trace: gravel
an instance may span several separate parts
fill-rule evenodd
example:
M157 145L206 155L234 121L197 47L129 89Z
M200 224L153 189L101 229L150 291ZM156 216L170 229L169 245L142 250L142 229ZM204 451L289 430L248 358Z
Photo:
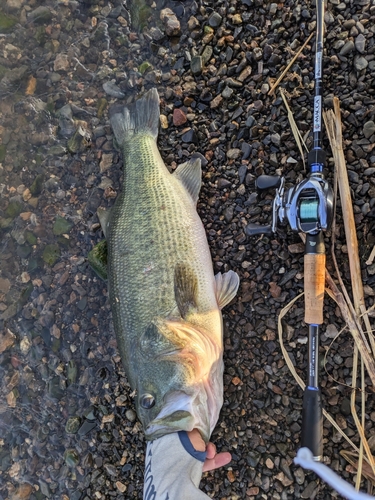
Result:
M257 499L340 498L310 473L292 464L300 442L302 393L286 366L277 337L277 317L283 307L303 290L303 257L298 236L281 227L275 235L249 238L243 230L248 223L270 224L273 193L256 193L255 180L258 175L282 173L289 187L305 176L281 96L267 94L273 83L316 26L314 1L270 3L262 0L202 1L133 1L126 4L119 0L39 1L5 0L0 9L0 403L0 499L141 499L145 444L116 345L107 297L107 287L88 265L87 254L103 236L96 213L98 207L110 208L120 190L122 163L109 126L108 109L113 102L128 103L145 90L156 85L161 97L160 152L171 171L192 156L202 158L203 178L198 210L207 231L215 272L233 269L241 276L240 294L224 311L225 402L212 439L219 450L229 450L233 456L230 466L205 474L200 487L211 497L230 500ZM334 94L341 99L345 152L358 234L366 307L374 305L375 266L365 264L375 243L375 58L375 6L371 0L350 1L328 0L325 14L324 103L330 108ZM349 408L353 342L346 332L334 337L345 326L336 305L326 298L321 338L321 382L324 406L356 445L360 441ZM314 38L281 82L298 126L311 148ZM303 305L299 300L284 320L284 342L299 375L306 378L307 352ZM355 471L338 452L350 446L326 420L324 424L324 460L346 480L352 481ZM337 214L336 254L344 283L350 288L348 259L339 202ZM366 435L375 435L375 401L369 396L366 403ZM323 141L328 154L327 177L333 183L333 164L327 140Z

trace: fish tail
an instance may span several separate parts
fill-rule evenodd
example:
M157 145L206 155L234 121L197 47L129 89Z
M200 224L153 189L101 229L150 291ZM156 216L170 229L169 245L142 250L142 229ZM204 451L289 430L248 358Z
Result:
M154 87L145 94L145 95L130 106L120 106L116 105L110 109L110 119L112 128L117 142L120 147L126 142L132 139L136 134L144 134L152 136L156 140L158 132L160 114L159 107L159 96L157 91Z

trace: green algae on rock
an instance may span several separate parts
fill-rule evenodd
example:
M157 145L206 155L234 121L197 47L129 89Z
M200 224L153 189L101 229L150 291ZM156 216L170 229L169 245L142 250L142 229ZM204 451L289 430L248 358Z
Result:
M15 25L17 23L17 19L14 17L4 13L4 12L0 10L0 33L3 34L9 33Z
M6 215L12 220L16 218L23 210L23 206L21 202L15 200L11 200L9 204L5 211Z
M67 234L73 226L73 223L60 216L57 216L53 227L53 233L56 235L60 235Z
M38 174L29 188L32 195L34 196L38 196L41 192L43 188L43 184L45 177L45 175L43 174Z
M47 244L45 248L42 255L43 261L48 265L52 267L57 261L59 259L60 255L60 249L58 245L54 244Z

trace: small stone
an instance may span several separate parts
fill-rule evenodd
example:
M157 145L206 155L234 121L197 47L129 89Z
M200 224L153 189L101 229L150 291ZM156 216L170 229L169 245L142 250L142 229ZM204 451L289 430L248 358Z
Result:
M255 110L258 111L262 111L262 110L264 106L262 101L261 100L258 100L254 101L253 105Z
M276 4L278 3L271 3L269 7L269 11L271 15L272 15L276 14L278 5Z
M227 158L230 159L237 159L241 154L241 149L237 148L232 148L234 149L229 149L227 152Z
M363 133L366 139L370 138L374 133L375 131L375 125L374 121L371 120L366 122L363 127ZM367 173L366 175L368 175Z
M125 95L115 83L116 82L110 81L106 81L108 82L103 83L102 87L105 92L112 97L119 98L117 99L122 99L126 96Z
M234 208L231 204L230 206L226 207L223 213L224 219L226 223L230 223L232 221L234 214Z
M40 6L35 9L29 13L28 18L30 20L38 24L47 24L52 18L52 13L50 9L48 7Z
M207 64L211 58L213 53L213 49L211 45L207 45L204 49L202 55L203 64Z
M280 146L281 137L280 134L276 133L275 133L271 135L271 142L277 146Z
M186 143L197 143L197 138L194 129L190 129L182 135L181 140Z
M191 70L194 75L196 75L200 74L203 68L203 60L202 56L194 56L193 58L192 56L190 67L191 65Z
M344 56L348 54L353 51L355 46L353 41L349 40L343 45L340 51L340 55Z
M256 381L260 384L262 384L264 380L265 373L264 370L256 370L253 375Z
M74 449L69 449L65 451L64 455L64 459L67 466L72 468L76 466L77 465L79 461L79 457L77 451Z
M130 422L134 422L136 419L136 413L131 409L130 409L125 412L125 416Z
M252 71L252 70L251 66L247 66L240 74L238 77L238 81L241 82L243 82L251 75Z
M63 71L67 71L69 68L69 63L68 56L65 54L61 54L61 53L57 55L54 62L54 71L56 72Z
M126 491L127 487L126 485L119 481L118 481L115 483L118 490L122 493L124 493Z
M354 59L354 65L357 71L361 71L368 67L368 62L366 58L362 56L356 56Z
M165 31L168 36L179 36L181 32L181 28L180 23L177 18L173 11L170 8L166 8L161 10L160 14L160 18L164 24L165 26Z
M20 342L20 349L22 354L25 355L28 353L32 345L30 341L27 337L24 337Z
M363 34L362 33L358 35L355 40L355 46L358 52L360 52L362 55L365 51L365 48L366 40Z
M0 277L0 293L7 294L10 289L10 282L9 280L5 278L5 279Z
M211 101L210 102L210 108L212 109L216 109L221 106L223 99L222 95L218 95Z
M232 183L226 179L222 178L219 178L217 182L217 186L219 189L223 189L226 188L231 187Z
M301 495L301 498L306 499L310 498L312 495L316 487L317 486L316 481L311 481L304 490Z
M173 123L175 126L179 126L182 125L187 122L187 118L185 113L184 112L181 108L175 108L173 112Z
M297 483L297 484L301 485L304 483L305 479L305 474L302 468L300 467L298 467L294 472L294 476Z
M235 25L243 24L242 23L243 21L241 16L240 14L237 14L233 15L232 19L232 23Z
M109 169L112 165L113 159L113 155L112 153L106 154L105 152L102 156L99 166L100 168L100 172L102 173Z
M271 282L269 283L270 289L270 293L273 298L277 298L280 296L281 292L282 291L280 286L278 286L275 282Z
M76 416L73 416L68 419L65 426L65 431L69 434L76 434L80 426L80 418Z
M226 99L229 99L232 95L234 91L234 90L227 86L226 86L224 90L222 91L221 96Z
M53 227L53 232L56 236L57 235L67 234L73 226L73 223L60 216L57 216Z
M111 464L104 464L104 467L107 473L111 476L116 476L118 475L118 471L117 471L116 467Z
M49 244L51 245L46 245L46 246L43 252L42 257L45 263L51 267L55 264L58 259L60 255L60 249L58 245L54 244Z
M200 24L196 17L192 16L191 16L188 21L187 26L188 24L188 29L191 31L199 27L200 25Z
M166 116L162 114L160 116L160 124L162 129L168 129L168 120L167 116Z
M216 28L219 27L222 22L222 16L218 13L214 11L209 18L208 22L209 24L212 28Z
M10 347L14 344L16 340L16 337L8 328L5 333L6 334L0 334L0 354Z

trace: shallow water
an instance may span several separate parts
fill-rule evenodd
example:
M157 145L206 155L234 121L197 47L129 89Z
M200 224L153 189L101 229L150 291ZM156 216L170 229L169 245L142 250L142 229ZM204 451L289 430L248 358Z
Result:
M119 1L117 6L106 2L42 1L26 1L2 2L1 15L5 23L0 36L0 125L1 144L0 149L0 247L0 498L24 499L59 498L102 498L100 490L111 496L138 496L143 481L133 464L143 462L143 442L116 347L107 299L107 288L87 264L87 254L102 235L96 215L97 206L111 204L116 194L106 170L118 160L105 113L108 103L121 88L112 84L112 96L104 92L102 84L114 79L128 89L128 96L135 92L124 84L135 75L124 73L127 50L123 51L122 60L110 47L110 36L125 37L129 31L125 17L120 24L117 18L126 13Z

